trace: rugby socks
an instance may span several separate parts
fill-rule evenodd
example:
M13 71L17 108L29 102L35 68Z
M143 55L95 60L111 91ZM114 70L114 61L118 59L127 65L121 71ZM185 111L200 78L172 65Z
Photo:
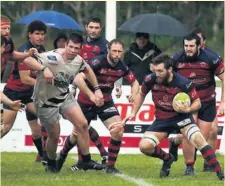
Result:
M83 162L89 162L91 160L91 156L90 153L86 155L81 155L82 157Z
M201 149L200 152L201 152L203 157L211 168L216 172L221 171L221 167L217 159L214 151L211 146L207 145Z
M119 150L120 152L121 141L117 141L111 138L108 148L108 159L107 166L114 166L116 162L118 156Z
M185 162L186 166L189 167L194 167L195 161L188 161L190 162Z
M98 149L102 157L103 156L107 156L107 152L104 147L101 141L100 142L100 138L97 132L94 128L90 126L89 131L90 138L91 140L95 145Z
M62 157L63 155L65 159L66 157L67 156L69 151L77 144L76 141L73 145L70 140L70 136L69 135L66 139L65 143L62 150L61 150L60 154Z
M164 161L167 161L170 157L169 153L167 153L160 148L159 146L155 146L154 151L150 156L159 158L160 159Z
M47 158L47 165L51 167L56 167L56 160L55 159L51 159Z
M36 139L32 138L33 142L35 145L38 151L39 156L42 157L43 157L43 152L42 139L41 137L40 137Z

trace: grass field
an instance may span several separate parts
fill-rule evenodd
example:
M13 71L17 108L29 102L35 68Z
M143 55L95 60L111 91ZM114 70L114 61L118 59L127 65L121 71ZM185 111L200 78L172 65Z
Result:
M160 179L159 176L159 171L161 167L161 161L157 159L147 157L143 155L120 155L117 164L118 169L124 173L120 176L110 175L105 173L104 171L89 171L85 172L81 171L77 172L71 172L69 168L75 161L73 158L77 155L71 155L69 156L65 165L59 174L45 173L43 166L39 163L34 163L35 153L1 153L1 185L4 186L55 186L138 186L178 186L178 184L181 186L220 186L224 185L224 182L218 180L215 173L208 173L202 172L202 159L199 155L195 167L195 176L191 177L183 176L184 170L183 157L180 155L178 162L173 164L170 176L168 178ZM223 166L224 164L224 156L218 155L219 160ZM98 155L92 155L93 159L99 159Z

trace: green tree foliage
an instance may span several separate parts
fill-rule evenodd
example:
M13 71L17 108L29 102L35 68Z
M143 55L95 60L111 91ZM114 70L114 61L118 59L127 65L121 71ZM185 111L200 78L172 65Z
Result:
M148 13L156 13L156 12L169 15L179 20L185 24L191 29L197 26L202 28L205 32L207 39L207 45L223 56L224 50L224 2L218 1L188 1L176 2L154 1L117 1L117 25L118 27L128 19L139 14ZM80 24L84 27L87 19L91 16L101 17L103 24L105 20L105 1L60 1L42 2L26 1L22 2L12 1L3 1L1 4L1 10L3 15L7 15L12 21L14 23L22 17L32 12L39 10L55 10L66 14L72 17ZM182 49L182 38L159 36L151 36L151 39L156 42L157 45L165 51L172 53L177 50ZM21 25L13 24L12 31L12 35L18 47L22 43L26 36L26 27ZM125 33L121 32L117 32L117 37L123 40L128 48L130 42L134 41L134 34ZM59 31L54 29L49 29L48 35L47 48L51 50L53 41Z

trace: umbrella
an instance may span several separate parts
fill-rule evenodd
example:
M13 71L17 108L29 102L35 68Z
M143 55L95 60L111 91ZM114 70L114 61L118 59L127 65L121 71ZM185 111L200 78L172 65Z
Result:
M119 30L132 32L136 33L139 32L152 34L159 35L180 36L184 36L188 34L189 33L187 29L184 24L172 17L167 15L156 13L154 14L142 14L129 19L123 24L118 28Z
M52 27L60 29L69 29L82 31L83 30L81 26L73 19L69 16L65 14L50 10L46 11L40 10L42 11L37 11L30 14L20 19L17 23L22 24L28 24L35 20L39 20L43 22L50 27Z

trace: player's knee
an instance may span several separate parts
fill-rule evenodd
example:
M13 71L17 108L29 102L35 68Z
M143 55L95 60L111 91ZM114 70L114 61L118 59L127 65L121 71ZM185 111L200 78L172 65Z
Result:
M32 132L32 137L33 139L37 139L41 137L41 133L37 132Z
M123 134L124 130L123 126L121 125L121 121L117 122L116 122L110 125L108 128L110 132L111 137L118 139L122 139Z
M83 121L76 125L76 131L79 132L83 133L84 132L88 131L88 123L86 119L83 120Z
M198 129L197 125L193 124L191 125L190 125L186 132L186 136L189 141L198 149L200 149L204 147L206 144L207 146L207 143L205 139L201 133L199 127Z
M210 136L213 137L217 137L218 131L218 127L216 126L212 126L212 128L210 132Z
M151 135L147 135L149 136L144 136L141 140L139 144L140 151L143 153L152 153L154 151L155 145L156 147L159 143L159 141L155 136Z

